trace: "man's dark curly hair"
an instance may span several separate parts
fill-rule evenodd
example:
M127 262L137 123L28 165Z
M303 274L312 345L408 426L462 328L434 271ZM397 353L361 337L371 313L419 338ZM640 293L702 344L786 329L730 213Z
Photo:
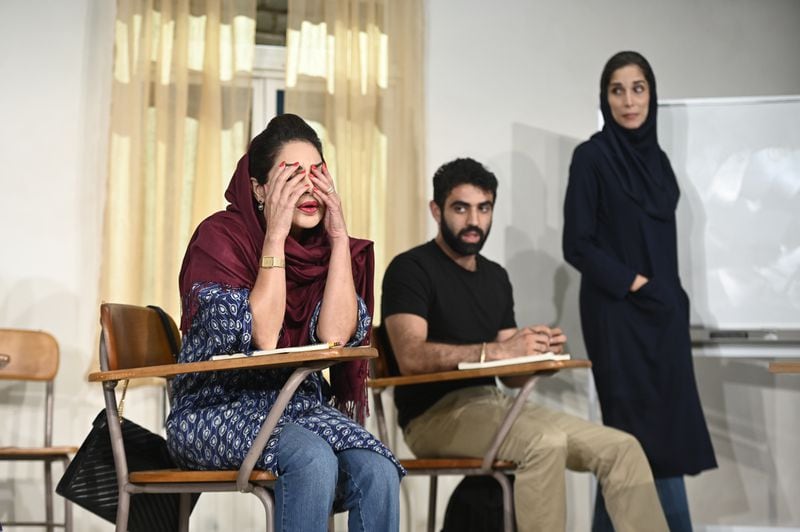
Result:
M456 187L463 184L471 184L481 189L492 193L492 202L496 200L498 182L496 176L480 163L470 158L459 158L441 165L433 177L434 201L440 208L444 208L445 201L450 192Z

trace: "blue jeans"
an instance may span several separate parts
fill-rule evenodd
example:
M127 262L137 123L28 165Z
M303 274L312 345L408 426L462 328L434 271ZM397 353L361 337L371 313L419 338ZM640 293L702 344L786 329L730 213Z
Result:
M327 532L329 515L334 507L338 510L348 511L348 531L368 532L377 531L395 532L399 530L399 474L394 464L388 459L372 451L361 449L352 449L335 453L325 440L312 432L291 423L285 426L279 437L277 448L279 476L275 486L275 529L280 532Z
M668 524L671 532L692 532L692 527L684 480L682 476L675 477L655 478L655 485ZM592 532L613 532L614 528L607 512L601 491L598 487L592 528Z

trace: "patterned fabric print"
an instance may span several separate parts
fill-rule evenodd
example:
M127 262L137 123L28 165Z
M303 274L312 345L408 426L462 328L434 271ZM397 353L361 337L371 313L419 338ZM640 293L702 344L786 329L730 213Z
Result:
M363 340L371 324L371 317L365 303L361 297L357 296L358 314L357 328L353 338L348 342L347 346L355 346L360 344ZM315 307L309 326L310 328L310 341L312 344L321 342L316 336L318 323L321 307L321 300Z
M167 439L169 450L180 467L191 469L237 469L241 464L259 429L276 399L280 389L292 373L291 367L272 370L248 370L180 375L173 380L173 406L167 421ZM179 357L180 362L208 361L212 355L240 352L251 352L252 317L248 303L249 290L228 288L215 284L205 284L192 291L199 299L198 310L190 329L183 339L183 347ZM278 474L279 466L275 452L281 429L289 421L323 437L336 452L357 447L371 450L393 460L401 474L406 473L388 449L357 423L327 404L329 399L328 386L319 372L308 377L295 392L256 466ZM367 334L371 319L363 300L358 298L358 327L348 345L358 345ZM321 306L319 301L311 321L311 339L316 342L316 327Z

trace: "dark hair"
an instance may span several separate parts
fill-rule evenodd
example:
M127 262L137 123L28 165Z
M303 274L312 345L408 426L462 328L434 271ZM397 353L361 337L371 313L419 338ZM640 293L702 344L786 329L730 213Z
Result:
M434 202L442 209L446 199L452 189L462 184L471 184L485 191L491 192L493 196L493 203L496 198L498 182L495 175L478 162L470 158L459 158L441 165L433 176Z
M249 174L261 184L266 183L267 175L275 162L275 158L284 144L293 141L304 141L313 145L319 151L321 158L323 154L321 142L316 132L300 116L293 114L283 114L275 117L268 123L267 127L252 140L248 149L249 163Z
M622 51L613 55L606 63L601 76L600 85L600 91L601 97L604 97L607 93L611 77L617 69L630 65L636 65L641 69L651 91L655 91L655 80L652 68L646 58L639 53L634 51Z

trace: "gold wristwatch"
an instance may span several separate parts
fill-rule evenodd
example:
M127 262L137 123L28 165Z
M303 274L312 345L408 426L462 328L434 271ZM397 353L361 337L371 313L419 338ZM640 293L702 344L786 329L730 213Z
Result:
M262 256L261 263L261 268L285 268L285 259L272 256Z

